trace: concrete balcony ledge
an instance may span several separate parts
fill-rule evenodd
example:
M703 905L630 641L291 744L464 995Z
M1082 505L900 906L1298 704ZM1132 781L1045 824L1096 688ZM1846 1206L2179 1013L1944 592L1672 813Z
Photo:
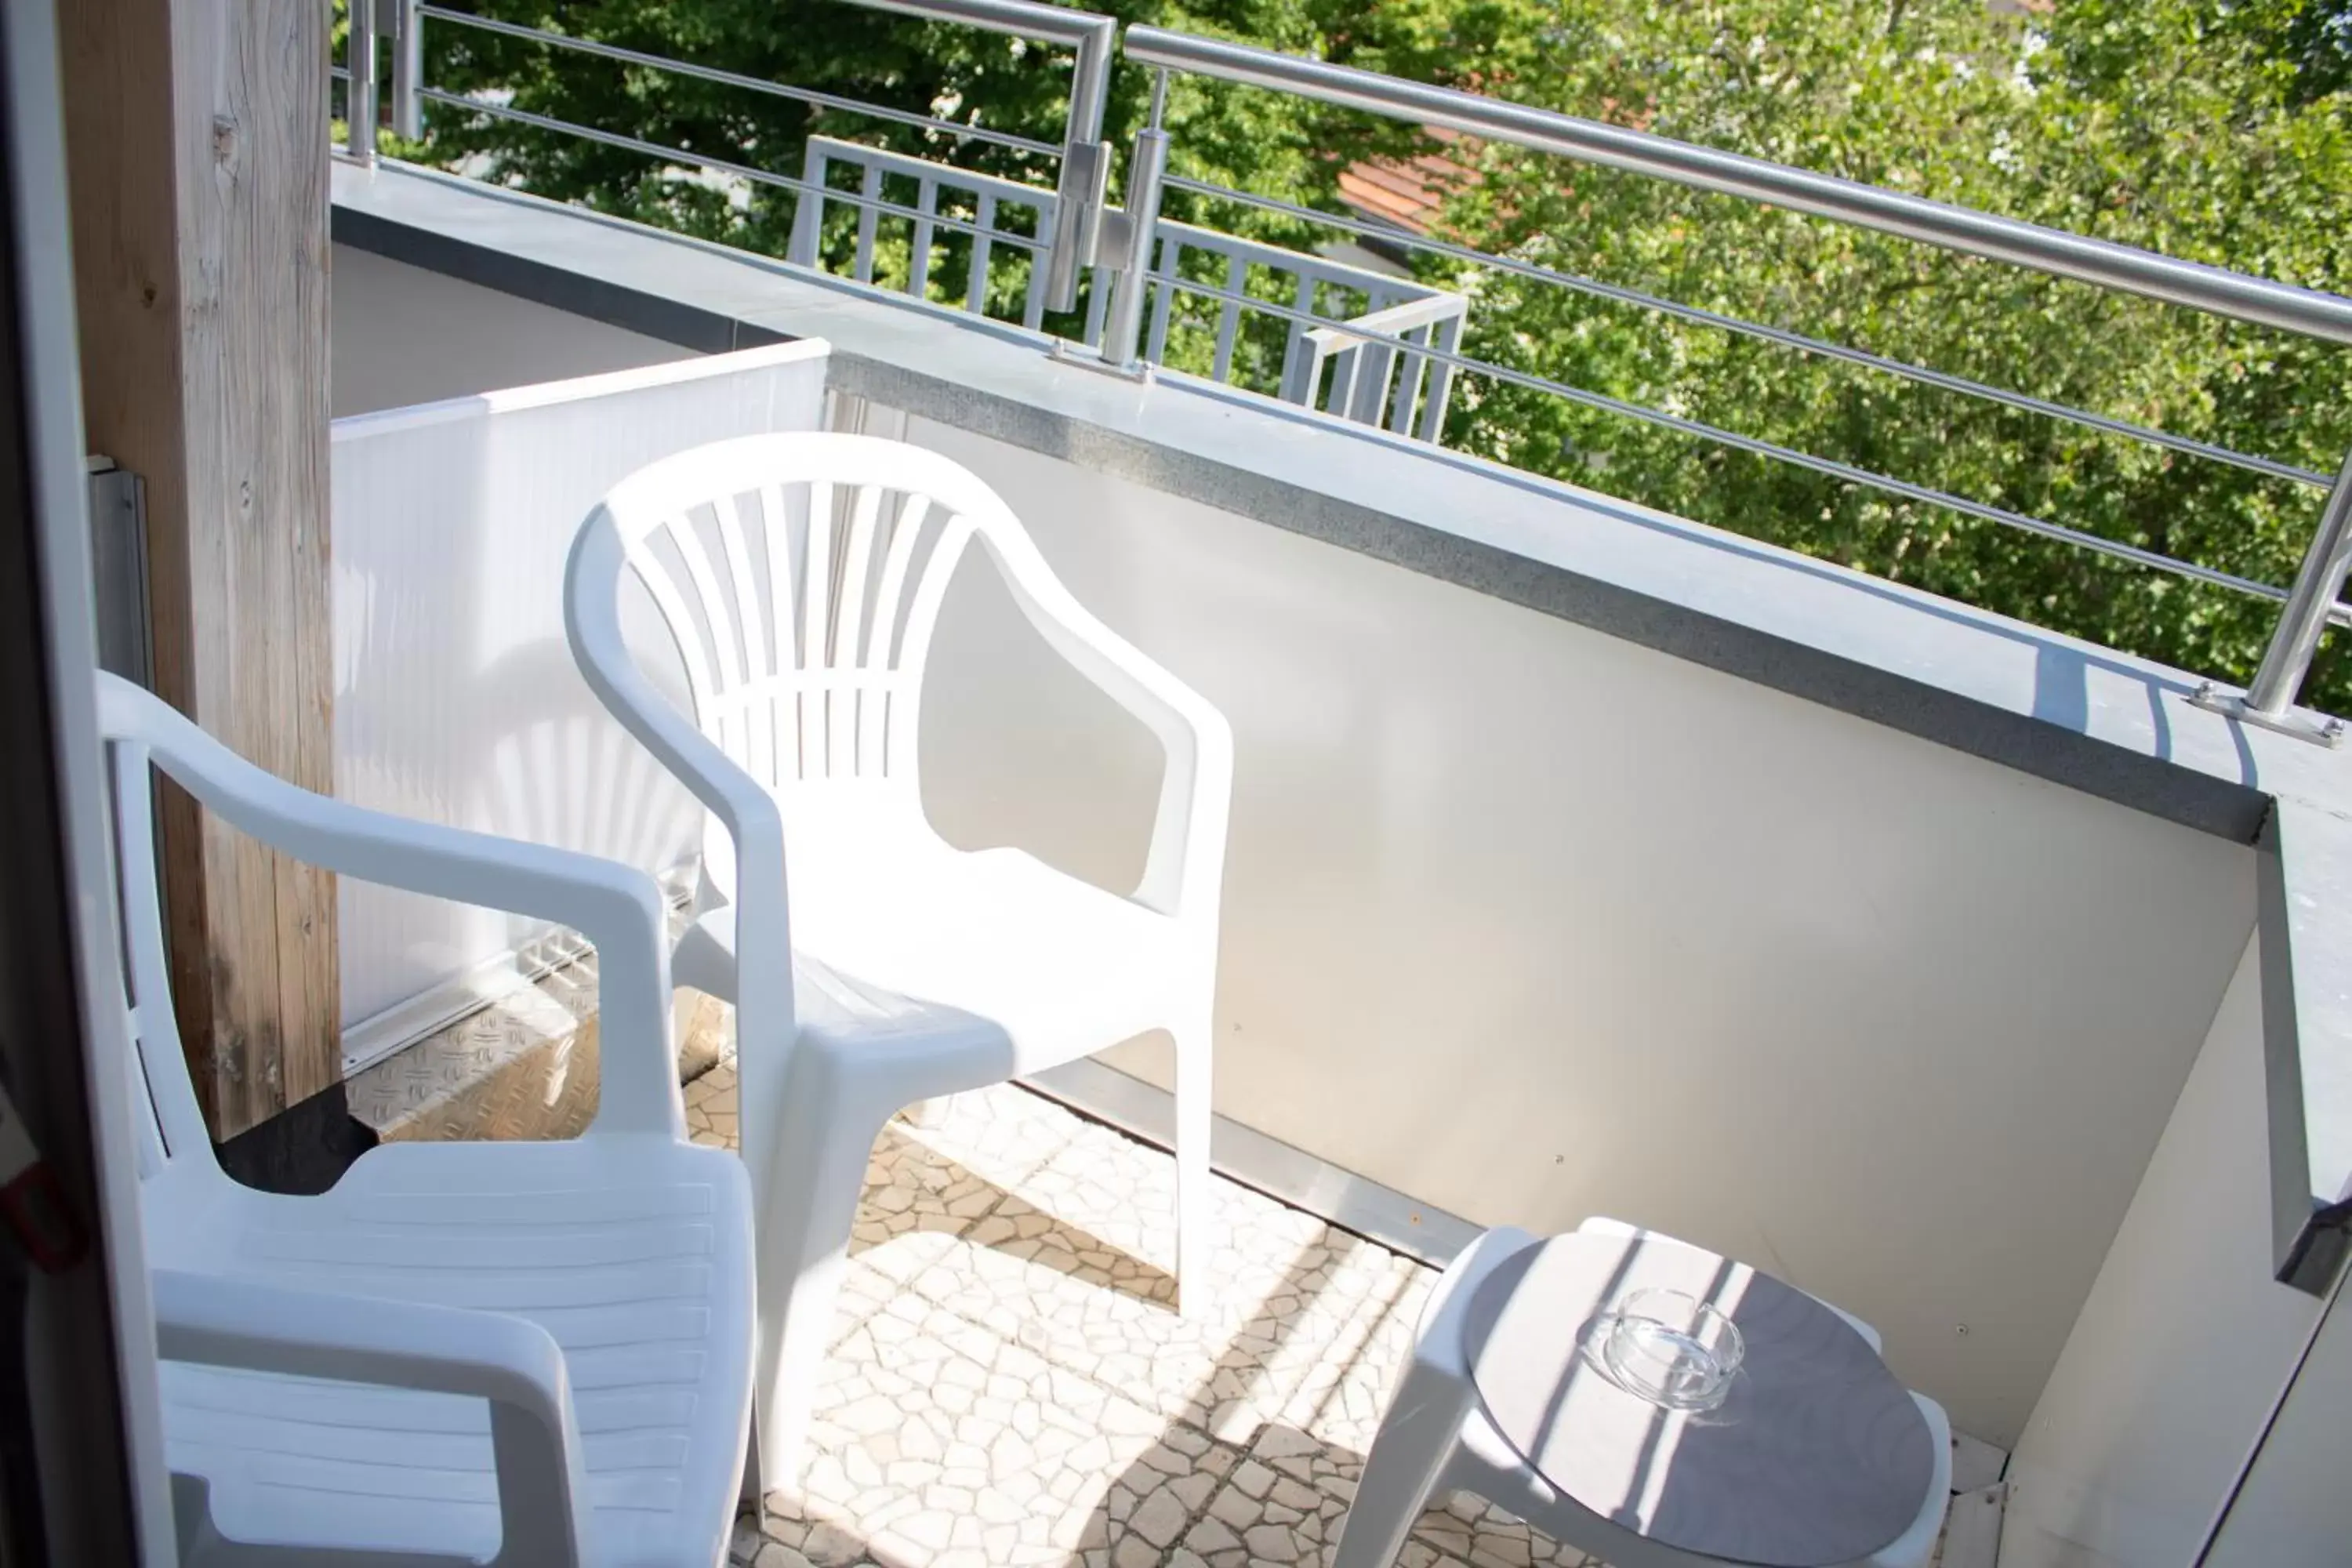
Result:
M1775 689L2257 849L2275 1260L2280 1278L2315 1290L2332 1275L2352 1190L2352 756L2232 722L2189 703L2195 679L2165 668L1644 509L1171 373L1144 385L1051 358L1021 330L846 284L804 269L431 172L390 164L333 171L336 242L701 353L814 336L832 343L835 391L1325 542Z

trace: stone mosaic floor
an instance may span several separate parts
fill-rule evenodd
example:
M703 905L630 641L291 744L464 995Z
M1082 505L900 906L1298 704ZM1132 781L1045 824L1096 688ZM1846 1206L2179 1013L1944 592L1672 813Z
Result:
M740 1523L732 1562L759 1568L1231 1568L1324 1564L1434 1271L1222 1180L1210 1307L1198 1321L1179 1319L1171 1303L1173 1166L1165 1155L1009 1085L935 1106L919 1125L894 1121L876 1146L801 1494L771 1493L765 1531ZM1588 1558L1467 1499L1425 1514L1399 1563L1405 1568L1580 1568ZM730 1064L688 1085L688 1112L698 1142L732 1142L735 1086Z

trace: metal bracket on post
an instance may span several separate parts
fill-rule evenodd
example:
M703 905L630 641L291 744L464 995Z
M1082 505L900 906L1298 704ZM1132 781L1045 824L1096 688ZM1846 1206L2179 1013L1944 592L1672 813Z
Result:
M144 485L138 475L117 466L110 458L93 456L87 459L89 521L100 667L152 690L154 685L146 545Z
M2293 709L2278 714L2269 714L2252 707L2248 698L2209 680L2200 683L2188 700L2193 706L2252 725L2332 748L2341 745L2347 728L2344 720L2327 716L2308 716Z
M1045 260L1046 310L1058 312L1075 309L1081 275L1095 263L1108 197L1111 156L1101 138L1108 100L1109 73L1118 41L1118 23L1101 14L1079 13L1066 19L1058 17L1056 32L1074 50L1071 89L1056 204L1057 216L1053 246Z
M1079 281L1086 268L1096 261L1108 200L1110 158L1108 145L1098 141L1072 142L1065 146L1056 194L1055 233L1045 262L1045 310L1055 312L1068 311L1076 307Z
M1075 342L1058 338L1052 342L1048 353L1053 361L1097 374L1111 375L1146 386L1153 384L1157 378L1157 367L1148 361L1124 366L1115 364Z
M2347 456L2329 492L2317 526L2256 675L2243 697L2226 693L2208 682L2190 699L2196 705L2259 726L2330 746L2340 744L2347 729L2342 720L2296 711L2294 705L2321 637L2327 626L2342 618L2338 604L2352 561L2352 454Z

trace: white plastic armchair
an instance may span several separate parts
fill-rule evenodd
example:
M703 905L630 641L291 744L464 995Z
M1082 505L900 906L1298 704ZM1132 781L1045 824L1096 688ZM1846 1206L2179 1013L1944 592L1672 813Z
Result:
M162 1369L166 1448L179 1501L184 1563L716 1564L723 1558L738 1491L751 1403L751 1284L750 1187L737 1161L686 1142L669 1038L664 905L650 878L580 855L374 814L300 790L241 760L151 695L101 674L98 710L111 763L130 1029L148 1100L135 1133ZM152 848L151 767L160 769L229 825L306 862L410 890L564 921L595 943L601 979L602 1102L589 1134L571 1143L388 1144L365 1153L326 1194L299 1198L244 1189L221 1173L187 1071L170 1000Z
M581 670L608 708L709 807L700 912L675 954L676 978L738 1005L741 1145L761 1202L759 1455L771 1484L789 1478L829 1332L833 1301L871 1142L889 1115L908 1104L1049 1068L1155 1029L1176 1042L1177 1289L1188 1308L1206 1299L1212 998L1232 763L1231 731L1216 710L1089 615L1057 580L1002 499L944 456L893 441L800 432L721 441L654 464L616 486L583 524L566 573L567 630ZM1031 624L1065 659L1150 728L1167 755L1145 869L1130 898L1096 889L1009 847L962 853L932 831L921 805L916 754L924 666L948 579L977 541ZM630 573L651 593L684 660L691 710L682 713L638 668L621 638L620 590Z

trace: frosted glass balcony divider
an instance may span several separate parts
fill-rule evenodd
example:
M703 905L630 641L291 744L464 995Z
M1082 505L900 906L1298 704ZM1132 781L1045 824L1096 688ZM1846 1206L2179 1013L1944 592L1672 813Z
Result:
M586 510L620 478L660 458L723 437L819 427L827 347L805 341L347 417L332 427L335 791L353 804L612 858L659 875L678 870L699 848L700 808L603 710L576 673L564 642L561 593L564 555ZM571 946L552 925L347 882L340 889L344 1064L347 1073L520 984L525 973ZM649 600L624 603L625 629L643 667L684 692L675 650Z

